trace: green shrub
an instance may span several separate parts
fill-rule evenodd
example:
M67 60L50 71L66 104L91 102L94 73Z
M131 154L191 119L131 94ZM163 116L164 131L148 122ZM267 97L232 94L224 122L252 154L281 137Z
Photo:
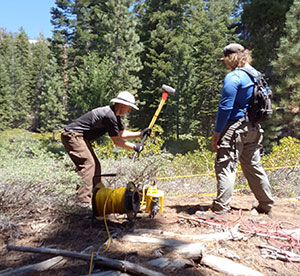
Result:
M82 183L81 179L77 175L73 169L74 168L69 159L57 159L55 154L49 152L42 139L36 139L31 132L19 130L0 132L1 149L0 154L1 163L0 168L0 207L2 214L17 206L22 209L22 207L40 205L46 202L55 203L65 201L70 195L74 194L76 185ZM72 166L71 171L65 168Z
M285 197L295 197L300 195L300 142L298 139L290 137L285 137L280 140L279 144L273 147L271 153L262 157L262 163L267 174L272 188L272 192L274 196ZM247 181L241 172L240 165L238 169L240 172L237 176L236 187L243 189L249 187Z
M198 137L198 148L192 152L188 152L185 154L176 154L167 170L158 174L157 181L158 185L166 192L173 194L198 193L198 194L205 193L211 193L215 191L216 182L214 172L214 163L215 153L207 149L209 141L204 137Z
M262 160L265 167L280 167L295 166L300 165L300 140L290 137L285 137L280 140L279 145L277 145L272 148L272 152L268 155L264 156Z
M193 152L195 150L199 148L198 139L199 138L191 135L180 135L178 140L175 136L167 139L165 143L165 146L168 151L173 154L185 154L189 152Z
M215 153L207 149L207 144L205 137L198 137L198 149L193 152L188 152L185 154L177 154L174 159L172 163L174 170L176 174L196 174L211 173L214 169L214 165Z
M300 140L290 137L286 137L281 139L279 145L274 146L271 153L263 157L262 161L265 168L268 174L269 179L271 184L273 188L273 193L278 196L291 197L300 196Z

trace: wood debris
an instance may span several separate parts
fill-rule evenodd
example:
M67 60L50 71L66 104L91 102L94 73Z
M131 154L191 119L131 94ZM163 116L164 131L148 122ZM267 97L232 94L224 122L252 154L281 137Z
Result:
M150 234L161 235L170 237L174 237L186 239L197 240L205 241L218 240L242 240L245 238L243 234L238 231L239 225L238 223L236 226L226 231L214 233L207 234L191 235L184 235L165 231L148 229L136 229L135 228L134 233L141 234L139 233L146 234Z
M146 263L149 264L149 265L161 268L165 268L171 270L171 271L175 271L179 269L185 268L189 266L194 266L194 264L192 261L185 259L178 259L178 258L173 260L166 258L163 257L161 258L154 259Z
M137 264L131 263L127 261L118 260L100 256L96 255L93 260L93 262L100 265L104 267L112 268L123 272L127 272L132 273L137 275L154 276L164 276L164 274L160 273ZM74 251L54 249L50 248L44 248L28 247L8 245L7 248L9 250L21 251L25 252L38 253L60 256L79 259L90 262L91 260L91 255L89 254L74 252Z
M170 247L174 248L174 252L179 254L187 258L197 259L201 256L206 246L202 243L194 243L196 242L190 243L185 241L172 239L157 238L140 236L134 235L126 235L121 238L122 242L143 243L147 243L161 246L166 247Z
M276 247L271 246L264 244L263 244L259 246L260 250L261 253L264 258L278 259L279 260L293 262L300 262L300 255L292 252L276 248Z
M61 266L66 263L66 261L62 256L58 256L53 258L52 258L42 262L30 265L28 265L18 268L7 271L2 273L0 271L0 276L9 276L24 275L33 272L40 271L44 271L52 268L55 267Z
M263 274L259 272L241 264L237 263L225 258L219 257L212 255L204 255L201 260L201 264L205 265L219 272L224 273L228 275L235 276L264 276Z

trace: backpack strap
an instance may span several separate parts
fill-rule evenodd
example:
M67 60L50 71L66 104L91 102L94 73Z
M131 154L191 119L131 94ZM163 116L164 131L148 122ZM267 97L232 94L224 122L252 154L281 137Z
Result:
M249 75L253 80L254 78L254 82L256 82L255 80L259 77L263 76L262 75L259 71L257 71L258 75L255 75L253 72L246 68L242 67L241 68L237 68L237 70L239 70L243 71ZM236 106L242 111L245 113L246 119L248 122L247 110L246 110L240 106L240 105L235 102Z
M251 71L248 69L244 67L239 68L237 69L245 72L253 78L256 79L262 77L262 75L258 70L257 72L258 74L256 75Z

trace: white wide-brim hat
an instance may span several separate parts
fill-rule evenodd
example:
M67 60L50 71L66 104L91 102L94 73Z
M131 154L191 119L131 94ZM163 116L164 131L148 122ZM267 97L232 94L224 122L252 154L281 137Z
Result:
M120 103L125 105L130 106L137 110L139 110L139 109L135 104L135 99L133 95L127 91L123 91L119 93L117 97L112 99L111 102Z

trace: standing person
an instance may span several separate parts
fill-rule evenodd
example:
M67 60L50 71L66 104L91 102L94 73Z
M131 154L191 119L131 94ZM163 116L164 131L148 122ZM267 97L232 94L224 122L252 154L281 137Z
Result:
M230 203L233 193L235 179L239 159L244 174L249 184L250 189L254 194L259 204L255 208L257 212L267 214L271 217L273 201L271 193L271 187L266 174L261 164L262 136L263 131L260 124L253 125L248 119L245 111L249 105L254 87L254 83L250 76L245 72L238 69L244 67L258 75L257 70L250 65L252 59L249 50L245 49L242 45L235 43L231 43L224 48L222 59L227 69L232 70L226 76L224 80L218 111L216 117L216 122L214 132L212 139L212 148L217 151L215 163L215 170L217 182L217 197L214 199L211 210L216 213L224 214L230 210Z
M70 157L76 166L77 171L80 177L84 180L85 184L77 187L77 199L82 207L90 206L91 202L93 187L101 183L101 165L91 145L91 141L95 140L106 133L110 136L115 145L127 149L134 150L139 153L143 150L143 145L140 143L135 144L125 140L142 137L151 134L151 129L147 128L142 131L133 132L124 129L120 116L129 113L132 108L138 110L138 108L135 104L135 99L133 95L126 91L124 91L119 93L117 97L111 100L114 104L110 106L99 107L92 110L83 115L65 127L61 134L61 139L64 146Z

